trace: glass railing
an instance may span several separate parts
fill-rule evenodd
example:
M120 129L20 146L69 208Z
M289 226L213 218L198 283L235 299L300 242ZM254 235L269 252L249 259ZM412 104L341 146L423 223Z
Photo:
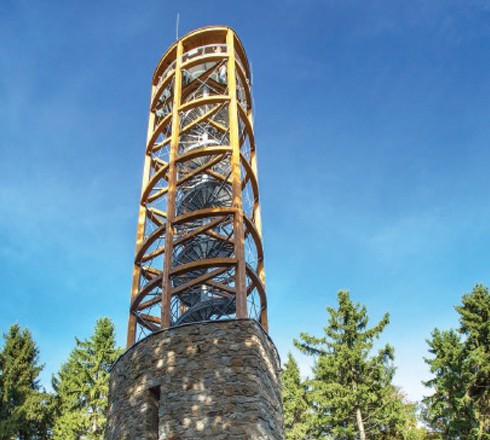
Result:
M196 57L207 55L217 55L227 53L227 44L208 44L210 45L199 46L201 47L194 48L186 52L182 56L182 62L184 63Z

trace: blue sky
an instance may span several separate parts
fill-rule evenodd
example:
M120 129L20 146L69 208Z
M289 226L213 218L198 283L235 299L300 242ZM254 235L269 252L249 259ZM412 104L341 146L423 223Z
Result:
M425 391L419 381L428 377L422 357L428 354L425 341L434 327L446 328L458 324L453 305L477 282L490 284L488 253L490 246L490 149L490 6L487 1L395 0L174 1L2 0L0 7L0 290L2 299L0 330L15 322L30 327L40 347L45 385L73 347L74 337L88 337L97 317L110 316L116 324L120 343L124 344L151 79L157 60L175 38L176 14L180 12L180 34L211 23L233 25L244 43L254 71L255 120L263 217L270 330L283 358L301 330L320 335L326 319L325 306L335 304L338 289L349 289L354 299L367 305L373 323L389 310L392 319L381 340L396 346L397 382L412 399L419 399ZM309 360L300 357L305 374Z

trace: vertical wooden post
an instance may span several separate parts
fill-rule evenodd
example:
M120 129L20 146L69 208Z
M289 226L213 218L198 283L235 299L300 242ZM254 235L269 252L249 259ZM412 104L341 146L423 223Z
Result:
M244 225L242 203L241 174L238 111L236 80L236 60L234 34L232 30L228 29L226 38L228 54L227 74L228 92L230 100L229 103L229 130L230 146L232 147L231 162L232 190L232 194L234 213L234 230L235 244L234 248L237 261L235 277L236 299L236 314L237 318L245 318L248 316L247 307L246 266L244 248Z
M259 195L258 193L253 201L253 222L257 231L261 241L262 241L262 223L260 207ZM258 183L258 173L255 140L254 138L254 144L250 146L250 165ZM266 305L261 303L260 316L260 322L263 328L268 332L268 321ZM263 258L257 262L257 270L259 278L263 286L265 286L265 271ZM253 132L253 116L250 108L246 113ZM249 142L251 142L250 138Z
M140 202L137 228L135 254L137 253L143 241L146 221L146 216L147 208L143 204L140 197ZM135 342L136 334L136 316L130 311L128 324L127 345L129 347ZM151 160L151 156L146 150L145 157L142 181L142 186L141 195L142 195L148 183L150 176ZM133 269L133 273L130 302L139 290L139 282L141 271L141 266L134 264ZM155 120L155 114L150 110L147 132L147 142L146 147L148 151L148 143L153 133ZM152 85L151 99L153 97L157 87L153 84Z
M177 173L176 166L176 160L178 152L180 125L180 119L179 112L181 103L182 81L182 74L181 69L183 49L183 44L180 40L177 47L175 67L172 116L172 128L170 148L168 178L167 219L167 224L165 240L165 248L163 274L162 289L162 303L161 328L166 328L170 326L171 322L171 312L170 308L171 302L171 289L170 274L172 266L174 229L173 224L175 213L176 177Z
M253 213L254 216L253 220L260 239L262 242L262 225L260 207L259 196L257 193L257 198L258 199L254 200ZM265 277L264 260L262 259L257 262L257 273L262 284L265 288ZM264 329L268 332L267 308L262 304L261 304L260 318L260 322ZM258 182L257 168L256 153L254 148L250 155L251 165L252 170Z

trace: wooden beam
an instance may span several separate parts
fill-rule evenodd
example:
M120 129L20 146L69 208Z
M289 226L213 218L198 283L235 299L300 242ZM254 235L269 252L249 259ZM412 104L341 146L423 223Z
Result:
M180 163L183 162L194 159L198 157L206 156L211 155L218 155L227 153L231 153L233 147L229 146L213 146L211 147L203 147L196 149L194 149L177 157L176 162Z
M172 137L170 147L169 166L168 177L169 187L167 205L167 219L169 227L167 229L165 239L164 272L162 283L162 309L161 324L162 328L166 328L170 326L171 322L171 309L170 311L171 296L170 270L172 266L174 224L173 224L176 208L175 200L177 175L176 170L176 159L178 154L181 102L182 80L182 73L181 68L182 62L183 44L180 40L177 45L176 58L174 88L174 98L172 112Z
M152 144L153 146L155 142L158 137L159 134L163 133L164 130L169 124L172 120L172 114L174 113L169 113L161 120L153 132L147 143L147 151L153 151ZM155 116L152 112L153 118L154 120Z
M228 29L226 39L228 50L227 78L229 98L229 130L230 144L232 148L231 162L233 207L235 208L234 221L235 256L237 260L237 265L235 274L236 298L236 314L237 318L246 318L248 315L247 308L246 285L245 259L244 244L244 230L242 204L240 153L238 114L238 108L236 88L236 66L235 55L234 34L232 30Z
M220 162L222 160L223 156L218 156L214 158L206 162L206 163L183 176L182 178L177 181L177 186L178 186L190 179L196 175L205 171L209 168Z
M211 267L228 267L232 266L237 263L236 258L211 258L213 259L200 260L187 263L177 266L171 269L170 274L173 276L182 274L193 270L200 269L207 269Z
M205 284L218 289L226 292L230 294L235 295L237 290L229 286L215 281L209 280L205 282Z
M214 207L188 212L180 216L175 218L174 223L176 225L182 224L196 219L212 217L219 216L224 216L235 213L236 209L232 207Z
M222 108L223 104L219 105L216 105L198 118L188 124L180 130L180 135L184 134L191 129L201 123L205 121L216 113Z
M261 305L260 322L264 329L268 332L267 308L267 300L265 292L265 288L260 279L253 269L248 265L247 266L246 271L253 284L257 289L261 301ZM250 290L253 291L253 289Z
M154 324L150 322L145 320L138 315L136 315L136 318L139 324L144 327L153 332L159 331L161 327Z
M184 284L172 289L172 295L176 295L181 293L196 285L202 284L210 279L223 273L227 271L229 267L220 267L212 271L208 272L193 279Z
M143 242L146 218L146 207L140 205L139 210L136 237L135 256L141 247ZM136 335L136 316L130 312L128 322L127 347L128 347L134 344ZM134 263L133 270L132 284L130 298L130 304L132 303L133 299L137 294L139 289L140 269L139 265L135 264ZM151 165L151 156L146 153L144 165L142 184L142 194L149 180L149 177ZM151 138L154 124L154 114L150 113L147 131L147 139ZM153 95L155 88L153 85L152 90Z
M186 103L181 106L180 109L181 112L186 112L194 108L199 107L205 105L220 104L229 101L229 97L225 96L217 95L210 95L210 96L199 98Z
M143 310L161 302L161 296L156 296L151 299L141 303L134 309L138 311Z
M165 176L166 172L167 173L169 165L166 166L161 168L152 176L145 189L143 192L141 199L143 201L148 199L148 196L158 181L163 177L166 181ZM155 196L153 194L152 198L153 200Z
M159 238L161 237L167 228L167 224L163 224L162 226L156 229L148 236L144 240L140 245L136 252L135 259L135 264L138 264L143 258L147 249Z
M210 229L216 226L223 221L223 218L219 218L209 222L203 226L200 227L192 230L192 231L183 235L176 240L174 240L174 247L188 240L193 237Z
M137 295L133 297L133 300L131 304L131 310L135 310L136 307L140 304L144 297L148 294L162 282L163 276L159 277L157 277L147 283L143 288L138 291Z

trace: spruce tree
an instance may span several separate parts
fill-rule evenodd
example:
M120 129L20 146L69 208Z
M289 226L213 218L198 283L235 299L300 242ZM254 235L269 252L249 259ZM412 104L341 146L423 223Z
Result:
M53 440L102 440L105 426L105 412L107 405L109 370L121 351L116 348L114 326L110 319L102 318L97 321L94 333L88 340L82 340L76 339L76 345L68 360L61 368L57 376L53 378L53 386L56 392L58 405L53 432Z
M281 373L281 378L284 416L286 440L304 440L310 438L308 434L309 428L309 419L310 411L306 396L307 392L305 384L301 381L300 372L297 363L291 353L288 353L288 358Z
M479 440L490 440L490 293L485 286L477 284L471 293L462 295L462 306L454 307L460 316L460 327L456 330L441 331L436 328L432 334L432 338L428 340L429 351L433 357L426 360L434 377L424 384L433 389L433 394L425 399L427 421L432 429L447 440L468 438Z
M299 340L293 342L304 354L315 356L315 364L313 370L313 379L308 382L310 393L309 399L312 403L314 438L334 438L338 440L348 440L372 438L383 438L383 434L396 434L399 415L392 407L398 392L391 383L394 372L393 362L394 356L392 347L388 344L373 354L373 344L390 320L386 313L379 323L368 329L368 317L366 307L352 302L347 291L339 291L338 296L338 308L327 307L328 321L324 336L316 337L302 332Z
M455 308L460 316L460 332L465 338L465 355L464 367L467 378L467 395L473 402L478 423L478 429L477 434L479 439L490 439L490 296L488 288L478 283L471 293L463 295L462 305Z
M430 435L425 427L419 427L417 412L417 404L407 401L404 395L396 387L392 387L393 391L390 395L390 399L386 401L382 411L387 415L385 419L390 421L383 429L377 429L377 434L374 438L377 440L425 440L434 439ZM368 438L371 438L368 431Z
M40 388L38 377L43 367L39 363L39 351L28 328L22 329L16 324L11 326L7 334L4 334L4 344L0 354L0 438L6 440L42 440L49 439L52 410L52 398Z
M425 418L431 428L445 439L450 440L457 440L461 438L471 438L477 423L473 405L466 395L467 377L464 366L465 348L458 333L454 330L442 331L435 329L432 334L432 338L428 341L429 351L434 357L426 360L435 378L423 383L434 390L433 395L423 398L426 409Z

